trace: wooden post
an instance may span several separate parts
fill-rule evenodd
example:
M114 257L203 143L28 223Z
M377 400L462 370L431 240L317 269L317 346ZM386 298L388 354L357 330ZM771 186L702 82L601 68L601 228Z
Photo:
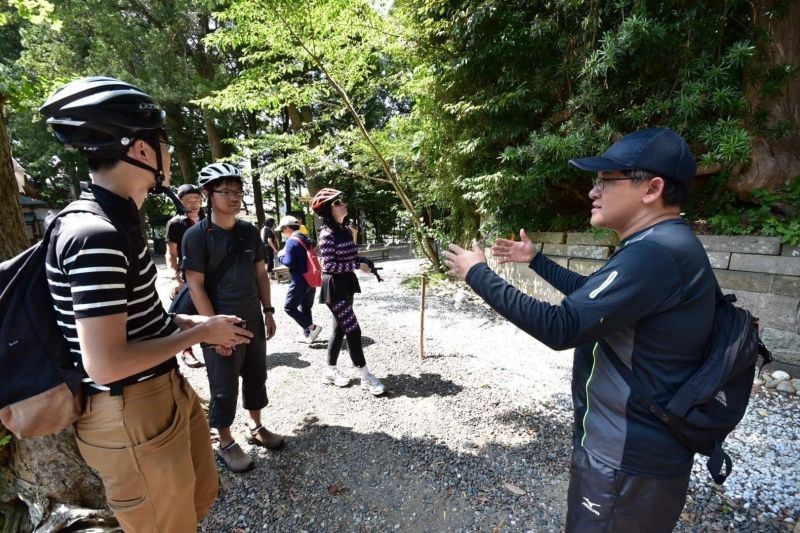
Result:
M424 346L424 321L425 307L426 297L427 275L426 273L423 273L421 277L421 293L420 316L420 360L423 360L425 357Z

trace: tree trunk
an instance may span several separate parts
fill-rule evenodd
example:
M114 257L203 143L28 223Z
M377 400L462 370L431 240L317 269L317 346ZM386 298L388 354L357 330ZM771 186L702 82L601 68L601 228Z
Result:
M287 214L292 210L291 203L291 185L290 178L287 174L284 177L284 189L285 211Z
M0 262L16 255L30 245L25 229L25 225L19 201L18 187L13 168L10 139L5 125L4 108L6 100L5 96L0 95L0 228Z
M273 181L273 187L274 209L274 213L276 220L280 217L280 191L279 187L278 178L274 176Z
M175 158L177 161L181 176L181 183L194 183L196 179L196 174L191 157L191 140L187 136L182 133L186 131L184 117L180 105L172 103L165 103L164 107L167 114L166 119L171 131L173 141L175 144ZM171 183L177 183L178 180L172 179Z
M13 440L10 446L10 456L7 464L0 464L0 501L8 507L15 505L27 508L24 525L17 530L23 531L37 528L41 531L56 531L62 529L77 517L85 514L88 508L95 517L104 519L106 526L116 523L111 512L107 510L104 493L101 481L85 463L78 451L73 428L56 435L33 439ZM19 501L25 502L20 506Z
M258 171L258 158L254 156L250 158L251 174L251 179L257 220L259 228L263 226L265 219L262 190L259 172ZM253 138L257 135L257 120L254 113L248 112L246 116L249 132Z
M781 124L792 124L791 132L779 139L765 135L756 135L753 140L752 154L750 167L742 174L731 182L731 186L739 196L746 197L755 189L777 190L800 175L800 91L800 76L796 75L788 79L780 94L766 94L762 85L767 70L789 65L800 66L800 38L796 35L800 24L800 2L786 2L782 0L755 0L754 5L754 25L771 39L759 50L759 66L761 70L759 80L751 80L746 90L746 96L753 112L761 110L767 114L766 128L771 129ZM777 10L778 16L774 18L767 13Z
M224 156L224 149L222 141L210 110L204 109L203 114L204 124L206 128L208 140L212 158L212 161L216 161Z

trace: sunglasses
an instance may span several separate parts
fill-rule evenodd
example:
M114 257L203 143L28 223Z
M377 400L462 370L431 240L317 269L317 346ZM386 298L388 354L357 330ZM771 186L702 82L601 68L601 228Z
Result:
M333 206L342 206L346 205L344 200L340 198L336 198L338 199L333 200L331 204Z

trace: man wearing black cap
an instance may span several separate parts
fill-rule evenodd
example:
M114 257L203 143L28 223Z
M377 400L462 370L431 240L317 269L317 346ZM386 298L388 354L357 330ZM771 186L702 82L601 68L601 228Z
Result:
M647 386L654 399L665 405L673 393L701 365L711 331L715 302L715 279L705 252L679 213L697 166L685 140L668 128L651 128L628 134L609 148L602 156L570 160L571 167L597 173L589 196L592 201L591 225L616 231L622 243L604 267L588 277L561 267L537 252L522 229L519 242L499 238L491 250L500 263L516 262L529 264L534 271L567 296L559 305L551 305L523 294L488 269L485 256L475 243L471 251L452 245L445 257L451 274L464 280L502 316L555 350L575 347L572 381L575 427L566 531L672 531L684 505L694 454L674 436L667 426L632 401L630 389L611 359L618 358Z
M188 229L204 217L201 209L202 199L200 190L194 184L183 184L178 189L177 194L187 211L186 214L177 214L168 221L166 227L166 241L167 247L165 259L168 267L172 272L174 283L170 296L174 297L183 285L185 281L180 268L180 260L182 256L181 247L183 236ZM204 363L197 359L191 346L182 351L181 359L189 368L198 368L203 367Z

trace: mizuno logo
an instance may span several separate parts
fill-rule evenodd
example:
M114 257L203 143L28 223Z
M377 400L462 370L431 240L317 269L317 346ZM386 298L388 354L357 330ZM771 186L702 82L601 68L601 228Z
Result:
M18 340L14 340L8 343L9 348L10 347L12 347L19 343L19 341Z
M594 290L589 294L589 299L594 299L604 290L611 285L618 275L618 271L615 270L611 272L601 285Z
M594 507L600 508L600 504L596 504L591 502L587 497L583 497L583 501L582 505L597 516L600 516L600 512Z
M720 390L715 397L716 400L724 406L727 407L727 399L725 394L723 390Z

